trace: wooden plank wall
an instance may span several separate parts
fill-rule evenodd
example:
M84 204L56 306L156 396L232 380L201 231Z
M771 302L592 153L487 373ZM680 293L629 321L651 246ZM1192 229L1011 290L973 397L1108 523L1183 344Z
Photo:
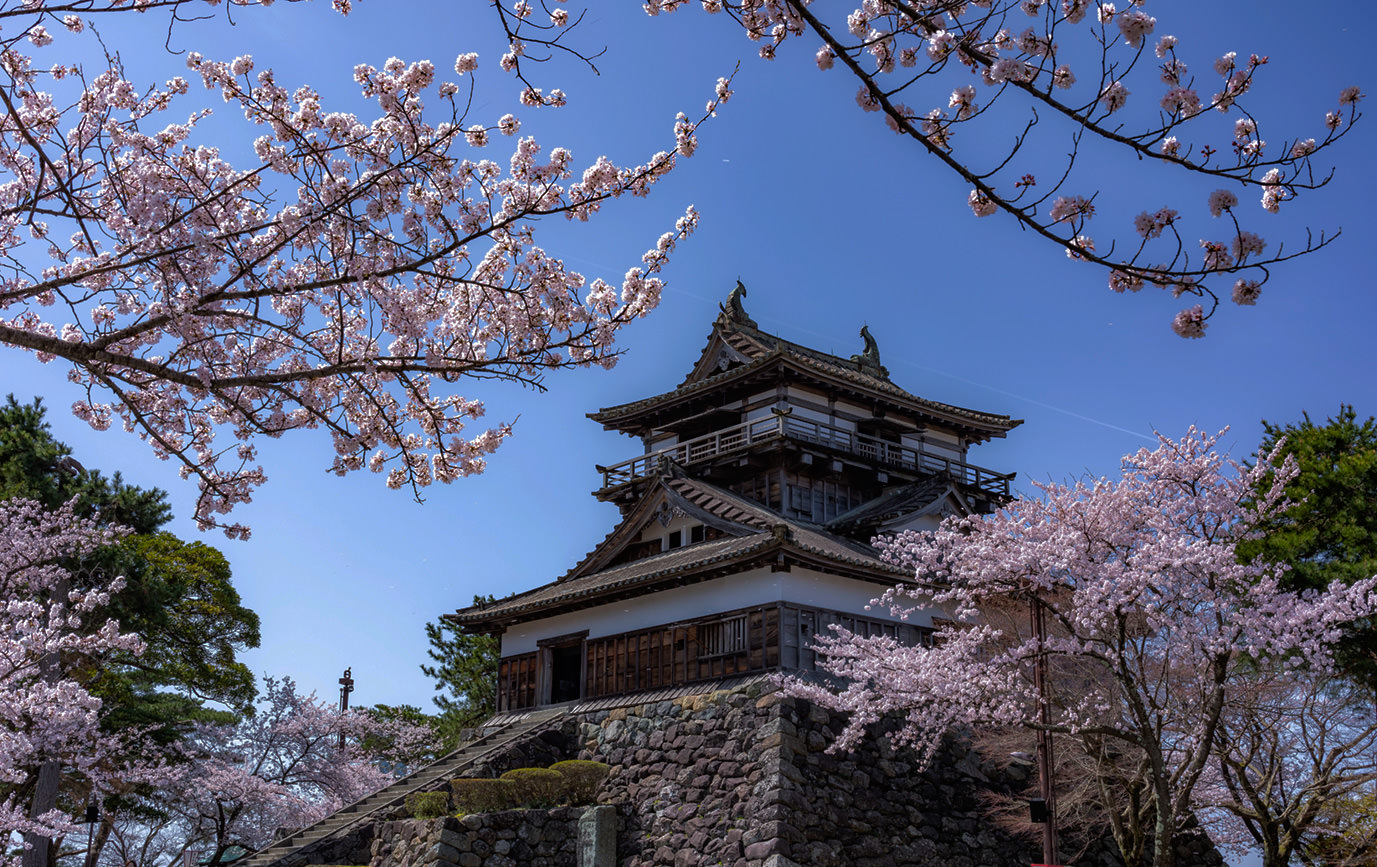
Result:
M783 611L781 631L781 666L789 670L816 671L816 652L812 648L814 636L821 634L831 634L831 625L835 624L861 636L886 635L897 639L900 643L911 646L930 643L934 630L906 623L866 618L827 610L786 606Z
M776 604L733 611L720 615L585 641L584 699L669 687L754 672L778 669L816 671L816 655L811 647L814 636L827 632L833 622L859 635L887 635L909 645L931 642L932 629L831 611ZM498 711L507 711L535 707L538 700L538 651L501 659L499 664Z
M769 606L738 611L714 618L671 625L591 640L586 643L586 677L584 697L588 698L664 687L756 671L764 671L778 666L779 630L779 606Z
M535 707L537 699L537 651L501 659L499 663L498 692L498 712Z

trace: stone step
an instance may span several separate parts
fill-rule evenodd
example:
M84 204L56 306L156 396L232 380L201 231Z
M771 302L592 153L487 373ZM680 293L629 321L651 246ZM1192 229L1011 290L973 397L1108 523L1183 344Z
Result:
M463 747L386 788L344 808L294 836L290 840L254 854L242 862L243 867L269 867L286 855L325 838L347 826L401 801L407 794L430 786L442 778L455 775L485 756L563 714L563 709L539 713L509 724Z

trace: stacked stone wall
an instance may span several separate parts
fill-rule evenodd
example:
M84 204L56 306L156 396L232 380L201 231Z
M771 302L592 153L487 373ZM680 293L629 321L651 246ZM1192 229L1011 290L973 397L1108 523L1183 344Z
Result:
M618 847L622 867L725 865L732 867L833 867L920 867L1024 867L1036 860L1032 844L991 826L985 815L981 792L995 786L972 753L950 752L925 773L918 773L915 757L873 740L847 756L825 753L838 728L829 715L800 702L781 698L763 685L741 692L724 692L603 712L579 720L580 757L606 762L614 767L600 800L618 803L624 817Z
M851 753L827 753L844 721L805 702L780 697L766 682L742 688L567 717L553 730L518 742L475 769L472 776L495 776L517 767L545 766L565 758L604 761L612 770L598 800L617 808L617 866L622 867L975 867L1024 867L1041 859L1038 842L996 826L986 814L990 796L1023 796L1027 773L988 765L964 742L950 741L931 765L920 773L916 755L872 736ZM467 867L471 865L551 867L574 864L574 807L548 811L515 811L424 822L382 823L370 867ZM1121 859L1108 835L1086 840L1070 835L1063 849L1063 862L1076 867L1120 867ZM1218 867L1224 863L1206 840L1199 837L1181 842L1182 863L1197 867ZM463 848L450 839L460 832L476 834Z
M404 820L381 823L372 847L370 867L534 867L578 867L578 822L587 808L564 807L545 810L517 810L429 820Z

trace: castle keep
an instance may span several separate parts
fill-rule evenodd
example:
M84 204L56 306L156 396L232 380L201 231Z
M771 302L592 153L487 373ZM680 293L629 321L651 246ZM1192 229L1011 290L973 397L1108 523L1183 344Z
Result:
M754 672L813 669L811 636L835 623L861 634L883 633L913 644L928 639L937 610L902 622L866 605L888 587L914 578L880 558L868 542L877 534L935 526L945 515L987 512L1008 495L1012 476L968 462L968 449L1017 427L1021 420L922 399L893 384L868 329L862 329L863 350L848 359L817 351L761 331L745 311L738 283L686 378L672 391L589 414L591 420L640 440L641 454L599 469L602 485L593 495L620 508L621 520L608 536L562 578L524 593L450 615L463 629L501 636L499 712L682 686Z
M640 454L603 468L596 496L621 510L617 527L566 575L540 587L450 615L462 628L501 637L499 710L462 749L254 855L243 867L368 863L372 867L1026 867L1035 857L1031 841L997 826L988 816L991 799L1019 800L1027 795L1028 771L953 737L930 766L879 736L842 755L827 751L845 722L840 716L778 693L771 673L814 669L813 636L831 624L912 643L927 641L943 611L930 607L903 621L866 605L887 588L915 578L881 559L869 542L877 534L933 527L946 515L986 513L1008 497L1011 475L970 463L968 450L1019 425L1019 420L922 399L893 384L867 329L860 352L844 359L762 332L745 312L738 283L687 377L671 392L591 413L592 420L641 440ZM428 820L408 819L404 800L415 793L446 790L455 777L486 777L574 758L599 761L610 769L596 807L475 813ZM1064 829L1066 862L1085 867L1123 867L1111 840ZM1180 841L1180 864L1221 867L1224 862L1201 835Z

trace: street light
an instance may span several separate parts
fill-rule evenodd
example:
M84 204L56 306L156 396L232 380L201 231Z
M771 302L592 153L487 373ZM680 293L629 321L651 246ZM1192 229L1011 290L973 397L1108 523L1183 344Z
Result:
M94 834L95 826L99 819L99 813L94 793L92 794L86 803L84 819L88 827L88 845L87 852L84 862L87 867L94 867L95 862L94 841Z
M348 710L348 696L354 689L354 681L351 676L352 668L350 667L344 670L343 676L339 679L340 689L340 711L341 715ZM339 747L342 751L346 744L346 737L342 728L339 735Z

